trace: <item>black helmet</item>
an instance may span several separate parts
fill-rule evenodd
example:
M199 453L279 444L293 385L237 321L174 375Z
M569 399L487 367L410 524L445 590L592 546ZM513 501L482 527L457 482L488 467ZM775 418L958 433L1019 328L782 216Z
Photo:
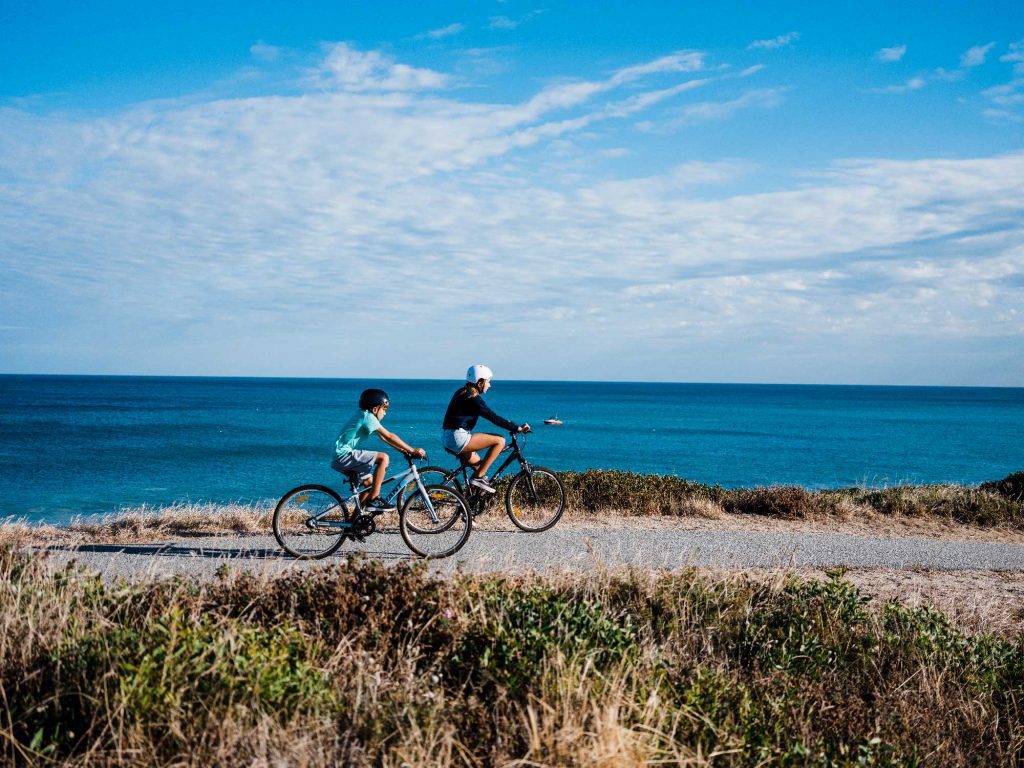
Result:
M390 403L388 395L384 390L378 389L367 389L362 392L359 399L359 408L365 410L369 410L377 406Z

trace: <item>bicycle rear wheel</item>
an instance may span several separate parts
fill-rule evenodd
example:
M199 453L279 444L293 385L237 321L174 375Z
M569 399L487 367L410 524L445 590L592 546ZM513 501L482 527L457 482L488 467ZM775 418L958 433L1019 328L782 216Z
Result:
M298 487L288 492L279 500L273 515L273 532L279 544L290 555L299 559L317 559L329 556L337 550L345 540L345 529L330 524L348 522L350 513L339 495L326 486L310 484Z
M425 488L430 504L428 508L427 499L418 490L406 498L400 513L400 533L407 546L418 556L433 559L448 557L462 548L471 533L472 525L467 502L459 492L448 486L432 485Z
M564 511L565 503L565 493L563 485L555 473L543 467L534 467L528 474L525 470L513 478L505 495L506 512L514 525L527 532L539 532L547 530L556 524Z

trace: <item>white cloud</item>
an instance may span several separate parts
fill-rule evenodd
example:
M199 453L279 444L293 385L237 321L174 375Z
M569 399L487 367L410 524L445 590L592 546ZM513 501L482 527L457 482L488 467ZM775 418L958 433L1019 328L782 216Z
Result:
M982 111L984 116L995 122L1015 123L1024 122L1024 115L1019 114L1011 111L1003 109L988 108Z
M280 55L280 47L267 44L262 41L259 41L252 45L249 50L251 55L258 60L268 62L276 61Z
M1009 44L1009 52L1000 57L999 61L1014 64L1013 72L1017 76L1024 77L1024 40Z
M773 108L782 104L785 88L752 89L733 99L695 103L679 109L677 115L668 121L642 123L641 128L655 133L672 131L680 127L727 119L735 112L752 107L763 108Z
M984 115L995 122L1004 123L1015 123L1024 121L1024 111L1019 110L1024 101L1024 40L1010 44L1008 53L1000 57L1000 62L1013 64L1013 73L1010 80L1002 84L990 87L983 91L982 95L995 105L984 110Z
M613 73L603 81L580 81L557 83L544 89L523 104L509 109L501 109L495 118L503 125L513 125L533 120L550 111L571 109L580 106L601 94L609 92L624 84L632 83L646 76L657 74L698 71L704 67L704 53L687 51L660 58L644 64L625 67ZM632 98L641 102L655 103L667 97L699 85L705 81L694 81L695 84L685 83L655 92L638 95Z
M675 361L699 358L701 349L726 348L760 370L791 342L798 350L786 359L815 379L814 358L846 366L852 345L902 351L924 341L933 353L958 338L973 346L1024 334L1017 279L1024 271L1024 152L962 160L856 160L828 166L817 176L761 194L729 194L726 185L755 170L741 160L679 164L638 178L609 180L586 166L568 181L550 139L571 136L631 110L648 109L693 80L638 94L626 89L670 70L648 65L629 66L593 83L555 84L518 104L497 104L364 84L392 79L398 63L365 52L345 67L353 85L289 96L144 104L100 119L0 109L0 325L31 327L41 338L34 365L73 349L94 367L122 362L121 370L168 370L168 360L187 360L188 372L446 376L470 349L489 349L496 364L521 374L557 378L566 365L605 378L656 355ZM718 119L737 109L774 104L781 90L766 89L680 109L682 119ZM26 360L20 332L0 341L0 358ZM367 322L354 358L349 318ZM480 318L496 300L503 310L481 327Z
M960 62L960 66L964 68L969 68L978 66L983 64L989 51L995 46L995 42L991 42L987 44L975 46L970 48L961 55Z
M514 29L518 26L518 22L512 20L504 16L495 16L490 18L489 23L489 29L506 30Z
M878 61L885 62L897 62L901 60L907 51L907 45L899 45L891 47L883 48L876 53L875 57Z
M1013 62L1015 63L1024 62L1024 39L1010 44L1008 52L999 58L1001 62Z
M764 64L757 64L746 68L738 73L737 77L743 78L754 74L764 69Z
M1005 84L991 87L982 92L982 95L988 98L995 103L1004 106L1012 106L1024 102L1024 78L1017 78Z
M799 32L793 31L774 38L753 41L748 46L749 49L775 49L787 46L801 38Z
M502 15L490 17L489 21L488 28L492 30L511 30L515 29L524 23L543 13L543 9L536 9L515 19Z
M436 29L431 30L416 36L417 39L424 39L437 40L456 35L465 30L465 24L459 23L453 23L446 26Z
M919 76L910 79L903 84L891 86L869 89L870 92L884 94L899 94L919 90L925 87L927 81L923 78Z
M624 68L615 73L609 82L613 85L617 85L633 81L652 74L691 72L702 70L704 66L705 53L697 51L680 51L643 64Z
M932 76L937 80L945 82L954 82L962 80L966 74L966 70L960 69L948 70L942 67L938 67L932 71Z
M325 58L314 74L320 84L346 91L411 91L443 88L448 80L446 75L424 68L416 68L396 62L390 57L377 51L361 52L344 41L327 46Z

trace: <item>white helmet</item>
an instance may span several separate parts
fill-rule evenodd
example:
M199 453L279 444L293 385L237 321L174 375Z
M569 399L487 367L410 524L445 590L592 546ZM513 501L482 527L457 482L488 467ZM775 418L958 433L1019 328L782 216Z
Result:
M487 366L480 364L474 364L468 368L466 376L467 383L475 383L481 379L489 379L493 378L493 371Z

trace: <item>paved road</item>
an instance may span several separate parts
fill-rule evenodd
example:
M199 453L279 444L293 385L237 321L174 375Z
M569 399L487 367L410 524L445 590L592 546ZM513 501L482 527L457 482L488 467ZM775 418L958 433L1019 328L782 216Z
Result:
M957 570L1024 570L1024 545L907 538L891 538L813 533L777 533L721 531L667 531L559 528L540 534L478 529L458 555L432 565L443 573L459 567L473 571L569 569L584 570L598 565L673 568L694 565L728 567L751 566L831 566ZM185 538L170 542L142 545L85 544L76 549L50 546L51 557L59 561L74 559L111 577L137 577L149 574L213 574L224 562L243 569L279 571L340 562L348 552L358 551L390 563L409 560L409 554L398 534L385 532L370 537L365 544L347 543L337 554L321 562L297 562L283 555L272 536Z

